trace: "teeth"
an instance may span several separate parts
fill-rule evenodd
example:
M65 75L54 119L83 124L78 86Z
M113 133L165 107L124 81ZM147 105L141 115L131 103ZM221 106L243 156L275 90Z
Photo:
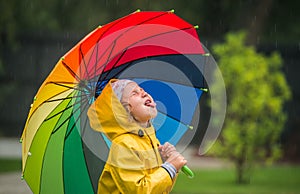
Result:
M148 105L152 102L149 100L148 99L145 103L146 106L150 106Z

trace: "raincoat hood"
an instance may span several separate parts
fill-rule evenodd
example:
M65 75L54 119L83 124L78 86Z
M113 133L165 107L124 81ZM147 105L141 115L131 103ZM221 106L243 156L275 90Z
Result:
M117 96L114 92L112 88L112 83L117 81L117 79L113 79L109 81L109 82L103 90L101 94L95 101L91 106L88 111L88 116L90 120L90 124L93 129L100 132L104 133L110 140L112 140L119 136L123 134L130 133L140 136L144 135L144 133L151 134L156 133L152 125L147 128L143 128L135 122L130 121L128 113L121 103Z
M88 110L88 115L91 127L95 130L104 133L111 141L110 151L105 165L99 180L98 193L137 193L141 194L160 193L169 193L174 183L165 169L161 167L162 160L158 150L159 140L156 138L155 131L152 125L150 127L146 128L141 127L138 123L129 119L129 115L114 92L111 84L117 80L113 78L105 87L102 92Z

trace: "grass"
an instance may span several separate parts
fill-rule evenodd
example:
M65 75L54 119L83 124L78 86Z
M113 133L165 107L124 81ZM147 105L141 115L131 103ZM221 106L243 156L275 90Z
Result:
M0 157L0 173L10 172L15 171L21 171L21 160L19 159L1 159Z
M203 169L195 170L195 177L192 179L187 178L184 174L180 173L177 180L175 187L173 189L172 194L231 194L296 194L300 193L300 166L271 166L273 167L256 168L251 177L250 184L245 184L239 185L235 183L235 173L233 169Z
M261 167L254 170L252 175L250 184L239 185L235 183L235 173L233 169L202 169L194 170L195 176L193 179L189 179L182 173L179 174L177 181L171 194L242 194L296 194L300 193L300 166L283 165L281 166ZM21 171L21 160L15 159L0 159L0 173L17 171Z

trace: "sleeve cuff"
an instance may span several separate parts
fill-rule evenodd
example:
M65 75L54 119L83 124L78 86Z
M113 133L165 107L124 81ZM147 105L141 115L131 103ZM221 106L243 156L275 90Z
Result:
M172 179L176 176L176 172L177 172L176 168L171 164L167 162L165 162L160 166L163 168L167 171Z

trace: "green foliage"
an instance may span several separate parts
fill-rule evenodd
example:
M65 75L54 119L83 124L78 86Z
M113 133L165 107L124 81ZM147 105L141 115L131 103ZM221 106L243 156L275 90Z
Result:
M234 170L230 168L214 169L202 169L194 170L196 176L192 179L187 178L185 174L180 173L175 184L174 188L171 193L174 194L231 194L292 194L299 193L300 187L300 166L270 166L268 167L260 167L255 169L252 176L251 180L251 184L245 185L239 185L235 184L232 180L234 177Z
M226 116L224 127L220 138L212 149L212 153L231 159L235 164L238 173L237 182L247 182L249 173L253 163L257 161L263 161L270 163L280 157L281 151L278 141L286 119L286 115L283 111L283 105L290 97L290 91L284 76L281 70L282 61L280 56L276 51L269 56L256 52L254 47L245 45L246 32L239 32L237 33L229 33L226 37L225 43L213 46L213 53L218 59L218 63L225 82L227 96L228 100ZM219 87L215 85L211 87Z
M21 160L19 159L6 159L0 158L0 173L8 172L21 171Z

